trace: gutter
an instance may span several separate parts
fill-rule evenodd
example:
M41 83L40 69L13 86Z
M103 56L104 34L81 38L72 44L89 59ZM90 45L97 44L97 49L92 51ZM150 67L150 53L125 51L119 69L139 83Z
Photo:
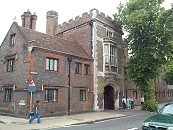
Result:
M61 51L59 51L55 50L42 47L36 46L31 46L30 49L32 52L34 48L36 48L44 50L51 51L56 53L60 53L64 55L69 55L82 59L90 60L93 61L93 59L91 58L86 58L72 54L73 53L68 53Z

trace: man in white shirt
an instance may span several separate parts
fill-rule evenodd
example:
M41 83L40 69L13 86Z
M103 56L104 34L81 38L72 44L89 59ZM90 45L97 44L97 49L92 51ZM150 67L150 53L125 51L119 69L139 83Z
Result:
M123 95L122 102L123 111L125 111L126 107L126 99Z

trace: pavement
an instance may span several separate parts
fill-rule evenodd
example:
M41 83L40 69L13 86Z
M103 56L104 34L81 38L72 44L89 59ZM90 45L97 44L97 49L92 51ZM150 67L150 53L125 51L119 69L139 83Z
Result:
M0 116L0 130L44 130L54 128L64 127L66 126L82 124L98 122L100 121L113 119L117 118L121 118L129 116L133 116L142 114L150 112L143 110L142 111L140 106L137 106L133 109L126 109L126 111L122 111L122 109L114 110L106 110L102 111L92 112L77 114L60 116L48 117L41 118L41 123L37 124L36 119L31 123L33 124L29 124L28 119L20 118L5 116ZM159 107L163 106L165 104L160 104Z

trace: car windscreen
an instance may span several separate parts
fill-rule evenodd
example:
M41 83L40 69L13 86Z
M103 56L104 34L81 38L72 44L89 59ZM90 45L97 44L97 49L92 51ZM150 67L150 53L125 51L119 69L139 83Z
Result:
M164 106L162 110L159 112L162 114L169 114L173 115L173 104L168 105Z

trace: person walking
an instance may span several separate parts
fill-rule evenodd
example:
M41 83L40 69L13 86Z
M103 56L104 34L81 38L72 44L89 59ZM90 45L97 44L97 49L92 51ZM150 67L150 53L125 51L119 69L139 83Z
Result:
M131 109L134 109L134 100L136 99L132 98L131 97L131 102L130 103Z
M130 107L130 98L128 96L127 101L127 109L130 109L131 105Z
M141 107L144 103L144 97L142 95L141 100Z
M34 114L31 116L30 115L29 123L31 124L34 119L37 118L37 123L40 123L41 122L40 118L39 107L39 102L41 101L37 100L33 107Z
M125 111L126 107L126 99L123 95L122 102L123 111Z

